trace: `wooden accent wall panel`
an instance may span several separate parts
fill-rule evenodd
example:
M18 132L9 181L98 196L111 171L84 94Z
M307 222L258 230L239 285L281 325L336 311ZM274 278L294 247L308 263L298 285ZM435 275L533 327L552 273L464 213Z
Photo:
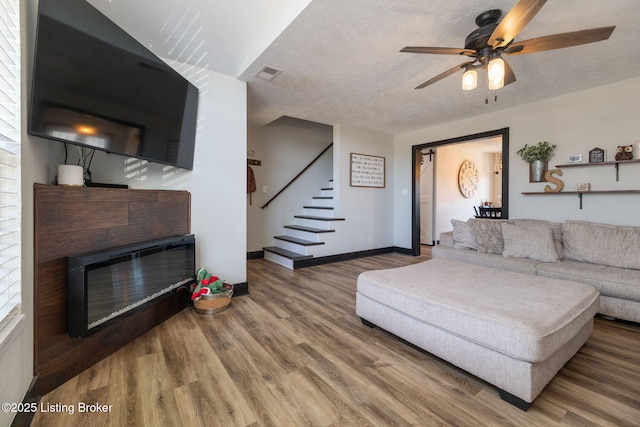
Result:
M34 188L34 252L34 322L34 369L37 376L36 393L45 394L146 332L184 308L188 300L183 295L169 294L124 315L108 327L82 339L68 337L67 329L67 257L71 255L190 233L190 193L183 191L143 190L50 186L35 183Z

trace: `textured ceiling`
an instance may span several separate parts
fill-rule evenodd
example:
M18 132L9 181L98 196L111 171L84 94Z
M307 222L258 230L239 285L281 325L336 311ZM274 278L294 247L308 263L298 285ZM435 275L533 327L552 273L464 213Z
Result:
M86 0L161 58L179 61L229 75L236 76L240 75L260 53L264 51L268 46L311 0L142 0Z
M246 0L224 1L192 0L185 2L166 0L127 2L123 0L88 0L161 57L201 66L248 81L249 102L248 121L250 125L264 125L284 115L332 125L344 123L395 134L503 109L605 84L640 76L640 0L550 0L518 36L516 41L552 34L613 25L617 26L609 40L587 45L508 58L518 81L496 92L499 100L494 102L492 93L487 94L479 74L478 88L470 92L461 91L461 72L419 91L412 88L466 60L457 56L423 55L398 52L404 45L463 47L465 37L476 28L475 17L487 9L499 8L505 13L516 4L516 0L396 0L313 0L302 10L307 2ZM283 73L270 83L253 76L264 64L281 69Z

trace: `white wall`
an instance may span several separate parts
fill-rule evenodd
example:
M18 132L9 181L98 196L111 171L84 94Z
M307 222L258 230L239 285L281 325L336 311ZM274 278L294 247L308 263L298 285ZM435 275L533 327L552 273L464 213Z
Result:
M581 153L586 158L589 150L597 146L607 149L610 159L617 145L635 144L640 138L638 130L637 100L640 94L640 78L629 80L489 114L395 136L394 235L395 246L411 248L411 197L403 195L402 190L411 188L411 146L419 144L508 127L510 131L509 210L511 218L536 218L560 221L567 219L579 219L617 224L640 225L637 213L640 209L640 197L636 195L585 195L583 209L579 210L577 195L553 196L525 196L520 193L528 191L544 191L545 183L529 183L527 165L515 154L516 150L524 145L546 140L558 146L550 165L566 163L567 155ZM565 184L565 190L574 190L578 182L590 182L593 190L618 189L640 189L640 165L621 166L620 181L616 183L613 166L564 169L562 179Z
M254 151L253 159L262 161L261 166L252 166L256 180L257 191L251 194L251 205L248 194L246 198L247 220L247 250L251 252L260 251L265 246L274 245L273 235L285 234L282 226L293 223L293 216L302 213L302 207L311 203L313 196L319 196L321 188L328 187L333 173L333 162L331 150L324 154L321 159L271 203L266 209L260 208L270 199L331 143L333 139L333 130L331 126L288 117L283 117L261 128L253 128L249 130L247 149Z
M346 219L344 223L337 226L336 238L339 238L337 253L346 253L393 246L393 231L390 226L393 222L393 210L392 196L394 189L394 166L393 137L387 134L341 124L334 126L334 185L337 211L336 215ZM350 187L350 153L356 153L386 157L386 183L385 188Z
M491 183L490 198L489 196L488 201L492 202L494 207L501 207L502 203L502 183L501 154L501 142L500 144L499 153L486 153L487 159L486 161L489 165L490 172L489 172Z

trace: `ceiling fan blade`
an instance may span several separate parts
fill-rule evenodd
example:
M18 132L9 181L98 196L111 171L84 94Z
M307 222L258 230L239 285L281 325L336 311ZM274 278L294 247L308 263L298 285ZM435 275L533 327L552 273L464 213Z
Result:
M507 14L501 21L491 35L488 42L494 49L508 45L517 35L533 18L545 4L547 0L520 0Z
M504 87L516 81L515 73L507 61L503 58L505 69L504 83Z
M473 56L476 52L475 50L460 48L436 47L415 47L409 46L400 50L400 52L416 53L425 54L433 54L456 55L462 55Z
M471 64L476 61L469 61L464 63L450 69L423 83L414 89L421 89L432 84L449 76L454 74L460 70L465 68L466 66Z
M508 55L512 55L533 53L581 45L591 43L608 39L616 26L598 28L545 36L514 43L505 50Z

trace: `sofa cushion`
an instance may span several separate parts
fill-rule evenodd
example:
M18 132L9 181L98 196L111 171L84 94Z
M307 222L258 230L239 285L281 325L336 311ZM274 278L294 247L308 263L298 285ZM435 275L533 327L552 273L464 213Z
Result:
M598 307L599 295L591 286L475 266L443 259L435 259L410 266L362 273L357 279L357 291L367 297L410 316L470 341L518 359L534 363L545 360L562 347L595 315Z
M477 245L478 252L485 253L502 254L504 248L501 224L509 221L505 220L485 219L469 219L468 223L472 229L475 241Z
M536 275L536 266L541 262L537 260L526 258L505 257L497 254L480 253L475 250L467 249L458 249L448 246L439 245L432 248L432 258L442 258L508 271L516 272L525 274Z
M465 249L465 248L477 250L477 245L475 241L473 232L470 226L467 222L455 219L451 219L451 223L453 227L453 247L459 249Z
M563 239L566 259L623 268L640 269L640 227L611 225L580 221L566 221L562 226Z
M564 258L564 251L562 231L562 223L543 220L521 218L523 219L510 219L510 223L511 222L517 225L527 226L531 226L544 225L550 227L552 231L554 243L559 260Z
M554 243L552 230L550 226L542 224L526 224L528 225L503 223L501 224L504 243L504 250L501 255L508 257L530 258L545 262L558 262L558 255Z
M618 268L599 264L595 264L569 260L565 260L557 263L542 263L537 265L537 274L541 276L573 281L584 283L592 286L604 296L640 302L640 270Z

